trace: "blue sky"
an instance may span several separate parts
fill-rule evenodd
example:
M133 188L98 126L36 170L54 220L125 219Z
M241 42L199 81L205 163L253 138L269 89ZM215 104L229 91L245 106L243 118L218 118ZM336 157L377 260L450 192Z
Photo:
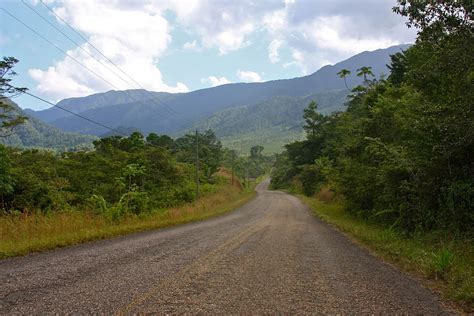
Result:
M83 96L114 89L140 88L137 84L124 76L93 49L91 43L142 86L153 91L184 92L232 82L253 82L296 77L312 73L325 64L333 64L360 52L414 41L416 31L405 28L405 20L390 11L396 1L386 0L279 0L105 0L43 0L45 4L86 38L89 43L73 32L38 0L1 0L0 6L22 21L90 69L85 69L0 9L0 51L2 56L14 56L20 60L15 70L18 74L14 80L15 85L28 87L31 92L53 102L70 97ZM50 107L26 96L14 100L25 108L41 109ZM79 47L41 19L26 4L77 42Z

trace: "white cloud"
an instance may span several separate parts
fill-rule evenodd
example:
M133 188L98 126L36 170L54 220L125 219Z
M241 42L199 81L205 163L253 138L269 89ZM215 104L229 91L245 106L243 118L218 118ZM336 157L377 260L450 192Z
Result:
M399 43L413 42L415 30L408 30L404 25L404 18L392 13L391 7L395 4L392 0L367 0L362 7L359 0L297 0L263 1L246 0L232 1L208 0L167 1L168 8L176 12L178 22L189 29L191 33L198 35L206 48L217 48L220 54L226 54L251 44L251 35L268 36L271 42L268 53L269 61L276 64L281 58L278 53L280 48L285 48L298 53L293 55L298 59L285 60L284 64L291 62L297 63L303 72L313 72L326 63L335 63L361 51L387 47Z
M232 82L227 79L228 78L222 77L219 78L215 76L210 76L207 78L203 78L201 79L201 83L205 83L209 84L213 87L225 84L231 83Z
M300 36L289 40L293 43L293 57L295 62L300 66L304 73L312 72L321 66L339 61L363 51L376 49L396 45L402 42L382 35L375 37L354 37L345 30L347 25L354 23L350 18L338 16L329 16L327 17L321 17L300 26Z
M268 54L269 58L271 63L276 63L280 61L279 54L279 50L283 43L281 40L275 39L270 43L270 44L268 48L269 53Z
M189 31L201 37L203 45L208 48L217 48L219 54L223 55L242 48L250 44L249 36L259 29L264 12L282 7L283 3L263 1L244 0L234 1L225 1L195 0L192 1L166 1L167 6L176 13L177 17L178 23L189 29Z
M214 37L205 39L205 43L207 47L217 46L221 55L228 53L228 52L237 50L249 44L249 42L245 40L245 36L251 33L254 29L252 24L248 23L248 24L243 25L239 28L226 30L219 33Z
M243 81L246 82L261 82L262 80L261 76L257 73L252 71L244 71L238 70L237 73L238 78Z
M288 27L288 19L287 15L288 13L287 9L283 8L283 9L278 10L264 14L262 21L264 27L272 34L278 33L281 32L283 33Z
M79 1L71 0L63 0L53 4L55 12L74 27L88 36L89 41L124 71L141 84L144 88L157 91L180 92L189 91L183 83L178 83L174 86L169 86L163 82L161 73L155 64L157 59L166 51L171 41L169 21L162 17L160 10L139 2L118 1L111 3L101 3L90 0ZM107 81L105 82L97 76L79 65L71 58L67 56L45 70L37 69L29 69L29 75L38 82L37 90L43 95L55 100L59 100L66 97L87 95L93 93L115 89L123 89L138 88L137 84L111 65L107 68L100 64L88 54L93 54L104 63L108 63L86 43L82 43L81 47L68 51L68 54Z

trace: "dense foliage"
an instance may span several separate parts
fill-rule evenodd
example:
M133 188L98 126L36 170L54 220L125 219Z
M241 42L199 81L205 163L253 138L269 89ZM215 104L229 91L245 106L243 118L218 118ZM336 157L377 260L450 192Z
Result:
M116 220L126 214L141 214L189 202L195 200L195 183L196 135L191 134L175 139L165 135L149 134L146 138L138 132L134 132L129 137L113 136L94 141L94 150L58 153L44 150L21 150L0 146L0 209L4 214L38 212L44 213L71 210L93 211ZM197 134L199 153L199 177L201 193L205 194L216 189L216 173L223 164L232 167L228 159L229 150L224 150L213 132L209 130ZM258 148L250 158L235 157L236 178L244 175L241 166L255 166L249 168L255 178L266 171L269 167L260 166L257 161L265 160L261 154L262 148Z
M474 97L474 46L471 2L459 2L451 6L449 1L431 5L425 2L401 1L395 10L409 17L410 24L421 29L416 44L404 52L393 55L390 67L392 72L388 78L375 81L366 76L364 85L354 88L347 104L347 111L323 117L316 113L313 103L305 111L307 139L287 145L284 153L279 156L272 177L272 185L278 188L299 184L307 195L311 195L320 187L325 184L343 195L348 203L348 211L368 219L376 220L411 231L419 229L451 229L457 231L474 231L474 115L473 111Z
M243 180L245 185L248 185L249 179L256 179L265 174L269 174L274 161L274 156L263 155L264 147L259 145L250 147L249 156L239 156L236 150L225 149L223 155L223 165L229 170L233 171L235 176Z
M113 212L113 217L125 212L141 213L147 209L159 208L193 200L194 195L193 178L193 165L176 161L176 155L164 146L157 146L147 143L141 134L135 133L127 138L116 136L94 141L95 151L56 153L46 151L32 150L19 151L2 147L3 163L3 175L1 188L2 208L5 212L58 211L74 207L91 207L96 210ZM154 135L148 137L153 139Z

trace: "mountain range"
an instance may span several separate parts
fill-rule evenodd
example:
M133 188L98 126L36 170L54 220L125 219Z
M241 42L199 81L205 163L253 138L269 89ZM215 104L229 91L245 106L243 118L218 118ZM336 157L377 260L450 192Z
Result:
M273 139L282 139L281 144L302 136L301 121L302 110L312 99L320 103L320 112L327 113L343 110L344 99L349 92L343 81L337 74L341 69L349 69L352 73L346 80L349 88L362 84L362 78L356 76L356 70L363 66L371 66L376 77L389 73L387 66L390 62L390 55L408 48L410 45L399 45L383 49L361 53L334 65L325 66L314 73L303 77L254 83L235 83L184 93L175 94L142 90L111 91L78 98L71 98L60 101L58 105L114 128L120 127L139 130L145 134L152 132L160 134L180 135L194 128L210 128L230 146L235 147L235 142L247 140L248 146L260 142L264 146L269 144L275 146ZM46 122L64 131L101 136L110 131L54 107L42 111L24 110L28 115Z
M5 137L0 137L0 144L2 144L14 147L29 148L47 148L59 151L66 151L82 149L92 149L92 142L98 138L92 135L86 135L75 133L66 132L39 119L29 116L25 123L17 126ZM2 99L2 102L10 104L16 112L22 116L28 116L27 112L22 110L16 103L8 99Z

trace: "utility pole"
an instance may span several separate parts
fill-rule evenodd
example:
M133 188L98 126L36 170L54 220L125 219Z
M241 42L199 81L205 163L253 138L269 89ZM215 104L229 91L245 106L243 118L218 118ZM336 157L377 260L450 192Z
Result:
M196 202L199 198L199 150L198 135L198 131L196 130L195 136L195 140L196 160L195 164L196 170L195 181L196 179Z
M248 173L248 160L245 165L245 178L246 186L248 189L249 184Z
M235 152L236 151L232 150L232 159L231 157L232 165L231 169L232 171L232 187L234 184L234 168Z

